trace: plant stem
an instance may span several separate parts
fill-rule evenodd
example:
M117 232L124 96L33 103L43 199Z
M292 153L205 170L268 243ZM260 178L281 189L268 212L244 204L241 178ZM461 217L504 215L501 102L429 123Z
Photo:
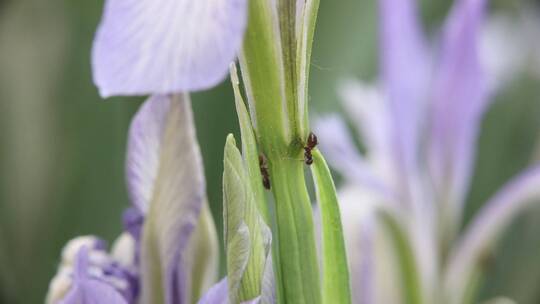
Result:
M278 250L281 262L282 284L281 288L284 293L285 303L303 303L316 304L320 303L321 293L319 279L319 271L314 232L313 217L310 200L306 188L303 167L303 163L297 159L287 158L271 160L270 168L273 184L273 191L276 201L276 210L277 230L279 239Z

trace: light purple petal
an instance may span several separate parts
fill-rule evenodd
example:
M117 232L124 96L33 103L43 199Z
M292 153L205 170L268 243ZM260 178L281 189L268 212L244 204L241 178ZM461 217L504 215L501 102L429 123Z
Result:
M363 191L362 187L354 186L355 187L348 186L341 189L339 193L340 210L342 218L343 229L347 253L351 284L351 292L353 303L360 304L364 304L375 303L375 281L376 277L375 270L376 266L374 244L375 230L375 216L377 208L376 202L378 198L367 191Z
M391 189L387 188L387 186L372 170L372 169L363 157L359 153L345 124L341 118L336 115L330 115L325 117L321 117L316 120L314 126L314 130L318 137L321 149L324 153L332 167L338 171L351 182L360 184L367 187L376 192L383 197L391 200L395 199L395 192Z
M88 274L89 266L88 248L82 247L77 255L74 273L73 286L62 301L58 304L99 304L103 303L118 304L128 304L127 300L110 284L95 279L91 279Z
M373 219L367 218L361 225L360 231L356 232L358 249L362 254L357 259L354 255L350 257L351 261L351 280L353 284L352 293L354 303L363 304L367 304L374 303L376 292L375 287L376 276L375 272L376 265L375 260L374 237L375 236Z
M440 200L449 205L443 212L449 216L451 225L458 225L462 206L469 184L475 153L475 143L482 114L487 104L486 79L481 67L480 60L478 55L480 28L484 15L485 4L483 0L458 0L455 5L444 27L441 54L435 76L429 157L430 171Z
M224 278L218 283L211 287L205 294L198 302L198 304L228 304L228 285L227 278Z
M457 303L461 303L464 294L471 275L478 265L486 251L490 248L514 217L526 207L533 203L540 203L540 164L515 178L500 190L493 198L488 201L469 225L450 256L445 279L445 285L450 294L448 296L452 298L451 304Z
M321 150L323 151L330 162L343 176L350 177L355 174L355 169L362 170L367 164L356 147L349 131L343 120L339 116L334 114L316 118L314 125L314 131L317 135Z
M366 146L368 157L372 160L378 162L384 162L392 166L393 149L390 138L391 134L390 130L392 118L379 87L352 80L346 80L340 86L339 91L344 103L343 103L347 113L358 130L362 137L362 141Z
M390 112L392 131L390 136L394 154L394 160L400 179L397 186L402 187L402 192L409 197L409 176L416 175L419 140L420 132L424 118L428 73L430 66L430 59L428 55L417 15L415 0L379 0L380 14L380 43L382 79L384 86L383 90Z
M102 19L97 31L92 52L92 61L94 81L103 97L115 95L130 95L167 94L205 89L215 85L227 76L229 63L235 59L237 52L240 48L247 18L247 0L107 0L105 6Z
M195 133L190 101L188 94L167 96L153 96L141 107L131 126L128 157L128 182L135 205L142 208L145 214L145 219L143 227L140 259L142 284L141 299L144 303L162 302L168 304L187 303L191 297L191 275L194 250L189 250L191 246L190 239L196 226L200 219L200 212L205 200L205 186L202 161ZM203 265L214 265L207 261L202 261Z
M219 282L210 288L203 296L198 302L198 304L229 304L228 297L228 284L226 276ZM261 303L261 299L262 298L258 297L252 300L242 302L241 304L256 304Z
M121 294L108 284L95 280L86 280L78 284L71 289L63 300L58 304L100 304L104 303L113 304L129 304L121 295Z
M159 168L159 160L163 142L170 102L169 98L162 96L152 96L143 104L133 119L130 126L127 150L126 170L128 191L133 205L139 209L143 214L147 213L152 196L154 192L155 184Z
M393 284L395 273L386 273L381 265L393 260L393 256L387 254L392 252L390 246L381 246L386 243L380 241L383 235L378 223L377 212L384 208L379 197L361 186L349 185L342 188L339 192L340 211L342 216L342 221L350 273L352 298L352 302L358 304L387 303L396 303L388 296L396 293ZM383 289L384 297L379 293ZM387 268L394 269L391 266Z
M134 207L129 207L123 212L122 219L125 232L126 231L138 242L140 241L142 229L142 226L144 222L144 216L138 208Z

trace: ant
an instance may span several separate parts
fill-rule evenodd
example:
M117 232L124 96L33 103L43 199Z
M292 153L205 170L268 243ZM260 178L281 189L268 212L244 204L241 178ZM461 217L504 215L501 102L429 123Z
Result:
M259 155L259 160L260 170L262 177L262 182L265 189L269 190L271 189L270 180L270 176L268 172L268 166L266 157L262 154Z
M315 134L311 132L308 136L307 142L305 148L304 146L304 151L305 163L310 166L313 162L312 153L311 153L313 149L317 146L318 142L318 140Z

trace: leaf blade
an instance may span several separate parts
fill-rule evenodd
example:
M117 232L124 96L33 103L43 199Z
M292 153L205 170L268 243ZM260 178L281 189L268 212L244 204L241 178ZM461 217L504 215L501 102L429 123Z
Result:
M351 297L349 271L348 266L340 212L335 187L328 167L321 153L317 150L313 150L313 163L311 167L316 188L317 198L320 205L320 209L322 229L323 291L323 303L351 303Z

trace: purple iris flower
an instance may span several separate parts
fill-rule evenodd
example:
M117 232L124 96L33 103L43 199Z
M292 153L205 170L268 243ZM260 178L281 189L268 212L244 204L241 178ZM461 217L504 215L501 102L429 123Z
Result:
M365 85L355 81L346 82L341 89L347 111L358 129L367 152L362 155L358 153L344 123L335 116L320 119L315 128L319 136L322 148L330 162L345 178L345 184L341 189L341 202L355 303L404 303L404 297L417 298L426 303L463 303L465 294L480 266L483 259L503 229L524 206L540 198L540 166L529 168L497 192L477 214L463 232L459 233L462 222L464 205L474 165L476 141L483 113L490 104L492 91L487 82L479 52L479 36L486 9L486 0L457 0L434 43L428 44L420 26L414 0L379 0L380 24L380 82L374 86ZM418 273L418 295L412 294L398 274L399 263L395 259L396 248L389 245L388 229L384 229L377 211L383 210L393 218L411 250L413 272Z
M94 237L80 237L73 240L65 247L58 273L51 283L47 303L71 304L76 303L108 303L112 304L153 303L182 304L195 302L217 281L218 259L217 236L206 200L202 161L194 130L189 99L188 95L174 95L170 97L152 97L142 105L131 123L127 151L127 183L132 205L124 214L125 231L114 244L111 253L107 252L104 242Z
M195 134L188 92L210 88L225 78L230 63L234 61L241 45L247 21L247 0L106 0L102 19L96 34L92 51L92 64L94 81L103 97L119 95L151 95L132 121L127 150L127 183L132 206L124 215L125 232L120 239L122 247L115 246L110 254L104 249L86 245L76 246L68 260L74 261L65 267L61 265L49 292L48 303L157 303L178 304L195 302L216 280L218 251L214 225L207 206L201 157ZM220 303L228 299L218 288L219 301L204 302L217 292L215 287L209 296L203 298L200 303ZM91 257L97 254L107 258L107 263L93 263ZM129 264L121 264L122 256L116 256L115 251L132 257ZM74 242L80 244L78 237Z
M62 264L57 275L51 283L51 289L56 291L48 294L47 303L133 303L137 294L136 270L134 261L124 252L117 252L110 255L106 252L103 241L91 236L77 237L68 243L64 249L62 256ZM125 242L131 242L124 235L123 244L117 245L125 248L135 249Z

